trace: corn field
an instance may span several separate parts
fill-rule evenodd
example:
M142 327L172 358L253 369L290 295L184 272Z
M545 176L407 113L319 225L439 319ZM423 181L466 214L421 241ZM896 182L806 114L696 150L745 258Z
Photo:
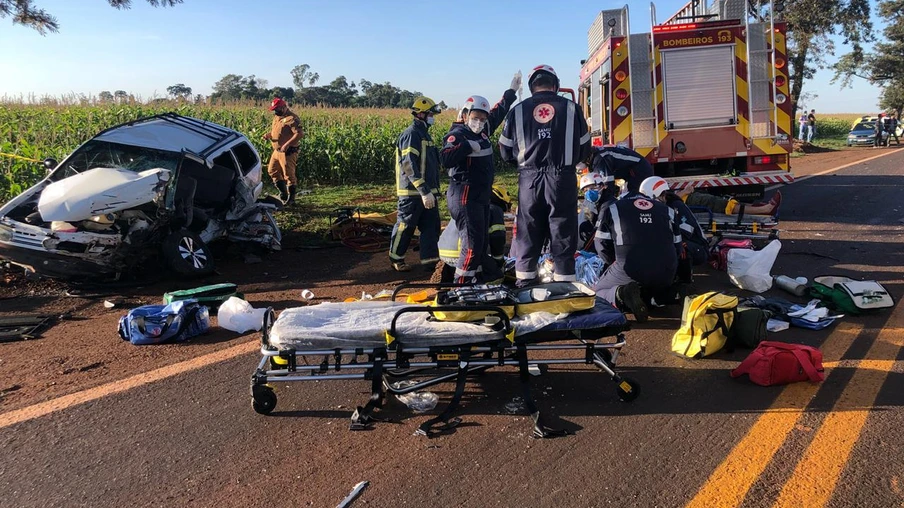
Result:
M256 147L266 165L272 150L270 143L261 138L269 130L272 116L264 105L244 104L215 106L165 102L156 104L105 104L91 105L0 103L0 153L17 155L29 159L41 160L50 156L60 161L78 146L106 128L143 117L166 112L172 112L214 122L234 129L246 135ZM391 183L394 178L394 146L399 135L412 121L407 109L361 109L295 108L294 112L300 116L305 135L299 151L298 172L302 184L346 185L364 183ZM4 202L40 180L46 173L40 164L0 155L0 203ZM450 110L438 116L436 125L430 130L438 146L455 116Z

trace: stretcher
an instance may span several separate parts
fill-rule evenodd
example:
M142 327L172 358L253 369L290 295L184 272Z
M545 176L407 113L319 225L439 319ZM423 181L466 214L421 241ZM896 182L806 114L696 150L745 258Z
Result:
M770 241L778 238L779 233L778 226L778 218L770 215L757 215L741 213L732 215L715 213L707 207L691 206L690 208L704 232L710 236L713 246L721 239L745 239Z
M612 379L617 396L623 401L632 402L640 393L639 383L616 373L615 368L619 353L626 341L623 333L629 329L625 316L605 300L597 298L591 309L559 317L543 312L510 319L502 308L491 306L469 306L469 310L487 314L482 323L438 321L434 313L460 311L462 307L413 304L396 301L400 289L424 284L405 284L395 289L390 301L366 301L322 304L284 310L277 320L271 307L265 314L261 337L260 360L251 378L252 408L260 414L269 414L276 408L277 398L272 385L285 382L363 379L371 381L371 397L364 406L358 406L351 417L350 430L363 430L382 420L375 412L383 405L387 392L397 395L412 393L443 382L455 382L455 393L445 409L419 426L416 434L431 437L451 430L462 421L453 415L463 395L467 377L495 367L517 366L525 406L534 424L534 437L541 438L559 436L566 432L545 425L531 393L531 368L544 369L557 364L593 364ZM398 378L414 378L414 383L390 383Z

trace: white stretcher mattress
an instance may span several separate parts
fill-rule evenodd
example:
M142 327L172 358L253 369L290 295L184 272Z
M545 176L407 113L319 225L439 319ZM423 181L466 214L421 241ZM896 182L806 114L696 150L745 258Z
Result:
M279 348L293 347L297 349L370 348L386 345L386 331L390 329L392 319L400 309L414 306L408 303L387 301L383 302L360 301L356 302L338 303L327 302L316 305L287 309L281 313L271 328L269 338L270 344ZM427 320L429 313L404 313L396 323L396 340L409 347L450 346L502 339L504 335L481 324ZM512 320L517 335L529 333L540 329L556 320L557 316L549 313L533 313L525 319Z

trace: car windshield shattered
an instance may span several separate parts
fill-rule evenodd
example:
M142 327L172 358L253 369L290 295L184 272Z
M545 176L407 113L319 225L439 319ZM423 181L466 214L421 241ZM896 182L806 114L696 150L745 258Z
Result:
M58 181L95 168L120 168L135 172L159 168L175 171L181 157L179 153L96 140L92 140L80 147L66 162L63 168L53 173L51 180Z

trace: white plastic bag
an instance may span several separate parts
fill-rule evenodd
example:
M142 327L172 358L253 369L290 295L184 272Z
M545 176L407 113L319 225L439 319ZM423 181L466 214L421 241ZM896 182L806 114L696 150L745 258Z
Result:
M246 301L236 297L231 297L220 305L217 316L218 325L225 329L242 334L251 331L259 331L262 327L263 318L267 309L255 309Z
M731 281L739 288L759 293L765 292L771 288L773 281L770 272L781 247L781 241L774 240L759 251L744 249L731 249L728 254L727 261L727 272Z

